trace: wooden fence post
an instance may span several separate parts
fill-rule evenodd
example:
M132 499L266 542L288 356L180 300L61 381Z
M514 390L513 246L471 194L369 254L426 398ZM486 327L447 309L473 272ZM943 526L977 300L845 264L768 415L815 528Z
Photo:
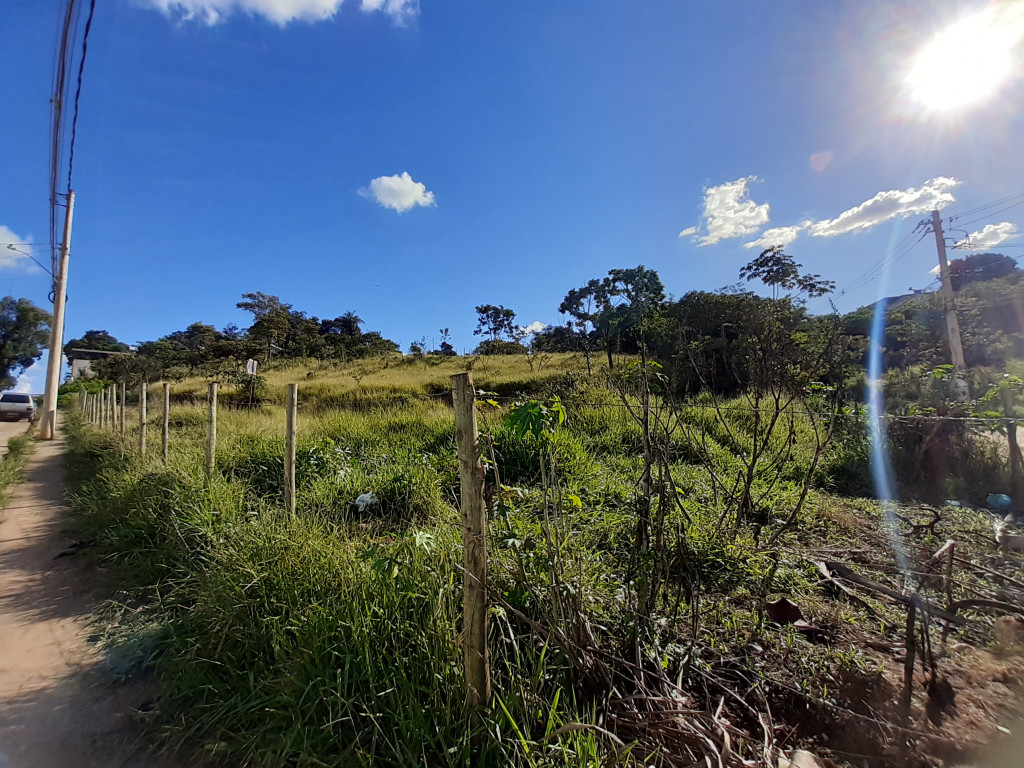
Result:
M84 387L80 387L79 392L79 398L78 400L80 412L84 415L85 411L86 401L86 392Z
M451 376L461 487L461 512L464 546L463 627L464 659L467 690L467 706L471 712L489 704L491 697L491 687L487 641L487 590L486 511L484 493L485 470L482 463L475 405L475 394L471 375L467 372Z
M163 392L163 409L162 432L162 453L163 463L166 465L169 459L169 421L170 399L170 393L169 382L164 381L162 386Z
M286 424L284 470L284 491L285 505L290 514L294 515L296 511L296 449L297 427L297 384L291 382L288 386L286 406Z
M139 444L140 454L145 455L146 451L147 423L147 405L148 383L145 379L140 380L139 395L139 423L140 427L139 440Z
M106 429L108 425L108 410L109 406L108 402L109 392L108 388L104 387L101 391L100 403L101 407L100 424L101 428Z
M112 432L116 431L117 425L117 388L116 383L108 387L109 426Z
M205 468L206 476L209 481L214 476L216 455L217 390L218 386L216 382L210 382L208 389L208 417Z
M125 417L126 405L126 382L122 380L121 385L120 414L120 434L123 441L126 435L126 421Z
M916 647L915 623L916 619L917 595L913 593L910 596L911 600L908 606L905 636L906 655L905 655L903 688L900 701L900 712L901 724L903 728L908 727L913 691L913 672L915 663Z

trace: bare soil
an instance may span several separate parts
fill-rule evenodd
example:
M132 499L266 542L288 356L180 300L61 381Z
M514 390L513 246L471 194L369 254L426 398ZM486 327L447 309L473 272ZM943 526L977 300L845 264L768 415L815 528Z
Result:
M97 570L74 552L74 543L62 533L66 522L65 491L62 462L63 439L39 443L31 457L25 482L12 489L10 501L0 513L0 768L68 768L169 766L166 756L153 754L138 737L138 715L150 697L143 683L115 679L99 649L89 641L91 616L102 596ZM0 424L0 440L23 431L25 424Z

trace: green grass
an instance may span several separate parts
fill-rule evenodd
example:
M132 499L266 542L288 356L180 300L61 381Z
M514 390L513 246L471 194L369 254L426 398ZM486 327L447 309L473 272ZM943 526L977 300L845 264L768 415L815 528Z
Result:
M34 442L30 433L9 438L6 450L0 463L0 505L5 504L8 498L8 491L9 487L22 479L25 466L34 448Z
M507 427L508 404L480 409L480 422L506 489L497 497L488 537L492 606L490 646L496 699L475 733L466 720L460 639L462 578L457 463L452 410L437 394L464 360L394 365L393 378L380 371L346 382L344 370L319 372L300 384L297 515L282 511L284 409L274 401L298 369L272 373L270 404L251 410L220 409L216 477L208 482L202 474L206 408L200 403L173 407L170 462L164 467L156 450L139 457L134 427L125 442L68 414L70 475L82 482L73 499L77 524L93 555L114 566L122 593L105 611L110 644L155 670L164 688L154 720L167 738L229 762L257 766L463 766L473 764L474 739L482 737L482 764L508 766L643 765L651 740L618 754L596 727L630 695L627 674L640 628L635 617L637 595L653 565L635 552L636 498L642 451L641 431L611 391L557 367L529 377L522 360L480 361L473 373L478 386L561 394L569 416L552 441L560 484L546 496L541 484L541 445ZM797 552L834 539L857 546L867 527L878 528L878 505L848 501L827 492L836 477L864 471L861 443L852 438L831 448L799 528L784 535L780 548L766 548L749 525L722 524L723 502L701 457L708 456L721 475L735 473L754 429L747 413L729 411L724 425L701 400L682 410L668 448L682 503L665 507L664 591L642 650L673 679L685 679L695 706L716 707L719 694L709 681L751 674L770 660L790 684L822 697L837 673L878 675L849 645L814 646L796 632L770 627L763 612L766 599L786 594L838 635L864 622L865 615L822 596L815 567ZM792 505L811 458L810 424L796 416L796 443L779 481L760 480L770 509ZM586 639L619 676L611 687L574 658L562 635ZM352 502L371 491L380 503L361 513ZM159 415L150 411L149 446L157 445ZM878 614L897 627L899 613L877 605ZM759 659L746 658L750 645L766 648ZM790 450L779 438L772 450Z

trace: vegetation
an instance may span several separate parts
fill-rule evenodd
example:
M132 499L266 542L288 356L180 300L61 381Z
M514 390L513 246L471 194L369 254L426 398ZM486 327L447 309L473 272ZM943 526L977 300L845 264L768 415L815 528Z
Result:
M154 717L171 740L246 765L525 766L776 764L781 743L828 752L841 763L854 751L874 765L937 763L941 750L916 721L904 731L891 648L905 640L905 591L933 604L921 631L928 687L911 686L915 711L937 726L954 714L933 692L953 687L953 662L931 651L937 604L956 614L945 630L976 644L992 639L988 608L1024 605L1021 558L990 564L988 513L942 503L949 497L982 504L987 483L1024 485L1019 447L1008 468L983 419L998 404L1012 414L1024 395L1021 379L978 369L970 402L957 401L954 378L922 341L915 352L924 363L888 375L888 453L906 497L938 502L900 506L871 499L868 423L857 401L862 374L855 318L808 314L805 299L829 294L833 286L772 247L740 273L768 288L768 297L743 289L666 299L658 274L644 268L617 270L570 293L562 305L571 322L539 334L528 348L514 335L514 311L493 304L478 307L484 344L519 346L512 354L430 354L323 357L310 354L323 326L265 293L243 296L254 325L244 332L193 326L141 349L129 376L173 371L170 460L137 455L132 428L125 443L69 415L76 520L95 555L116 564L123 595L109 610L109 642L142 667L153 666L164 686ZM475 721L466 719L460 638L462 574L458 473L449 376L473 371L487 468L489 590L494 701ZM285 514L282 487L285 384L300 381L297 513ZM214 478L204 477L205 386L208 376L224 382ZM983 597L957 603L932 575L932 552L954 537L964 593ZM224 374L214 350L222 343L277 359L256 375ZM330 326L341 351L364 336L351 312ZM837 579L858 571L879 588L857 593ZM962 286L961 299L980 286L1019 279L1016 274ZM957 678L957 696L970 696L974 687ZM595 367L595 350L606 352L607 365Z
M7 296L0 299L0 389L5 389L14 385L18 375L35 362L40 356L49 338L50 315L27 299Z
M7 496L7 489L13 484L21 479L26 464L32 452L34 445L31 435L26 434L14 436L8 439L6 448L0 463L0 503L6 502Z

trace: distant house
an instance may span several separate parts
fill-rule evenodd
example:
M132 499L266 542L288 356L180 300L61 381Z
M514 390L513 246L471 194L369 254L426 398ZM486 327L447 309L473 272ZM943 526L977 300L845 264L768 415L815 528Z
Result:
M93 378L95 374L92 369L91 365L92 359L84 357L69 358L69 362L71 370L71 380L75 380Z
M91 366L92 361L98 358L114 355L132 355L135 351L135 347L129 347L130 352L89 349L69 349L68 361L71 369L70 379L75 380L92 378L96 375Z

